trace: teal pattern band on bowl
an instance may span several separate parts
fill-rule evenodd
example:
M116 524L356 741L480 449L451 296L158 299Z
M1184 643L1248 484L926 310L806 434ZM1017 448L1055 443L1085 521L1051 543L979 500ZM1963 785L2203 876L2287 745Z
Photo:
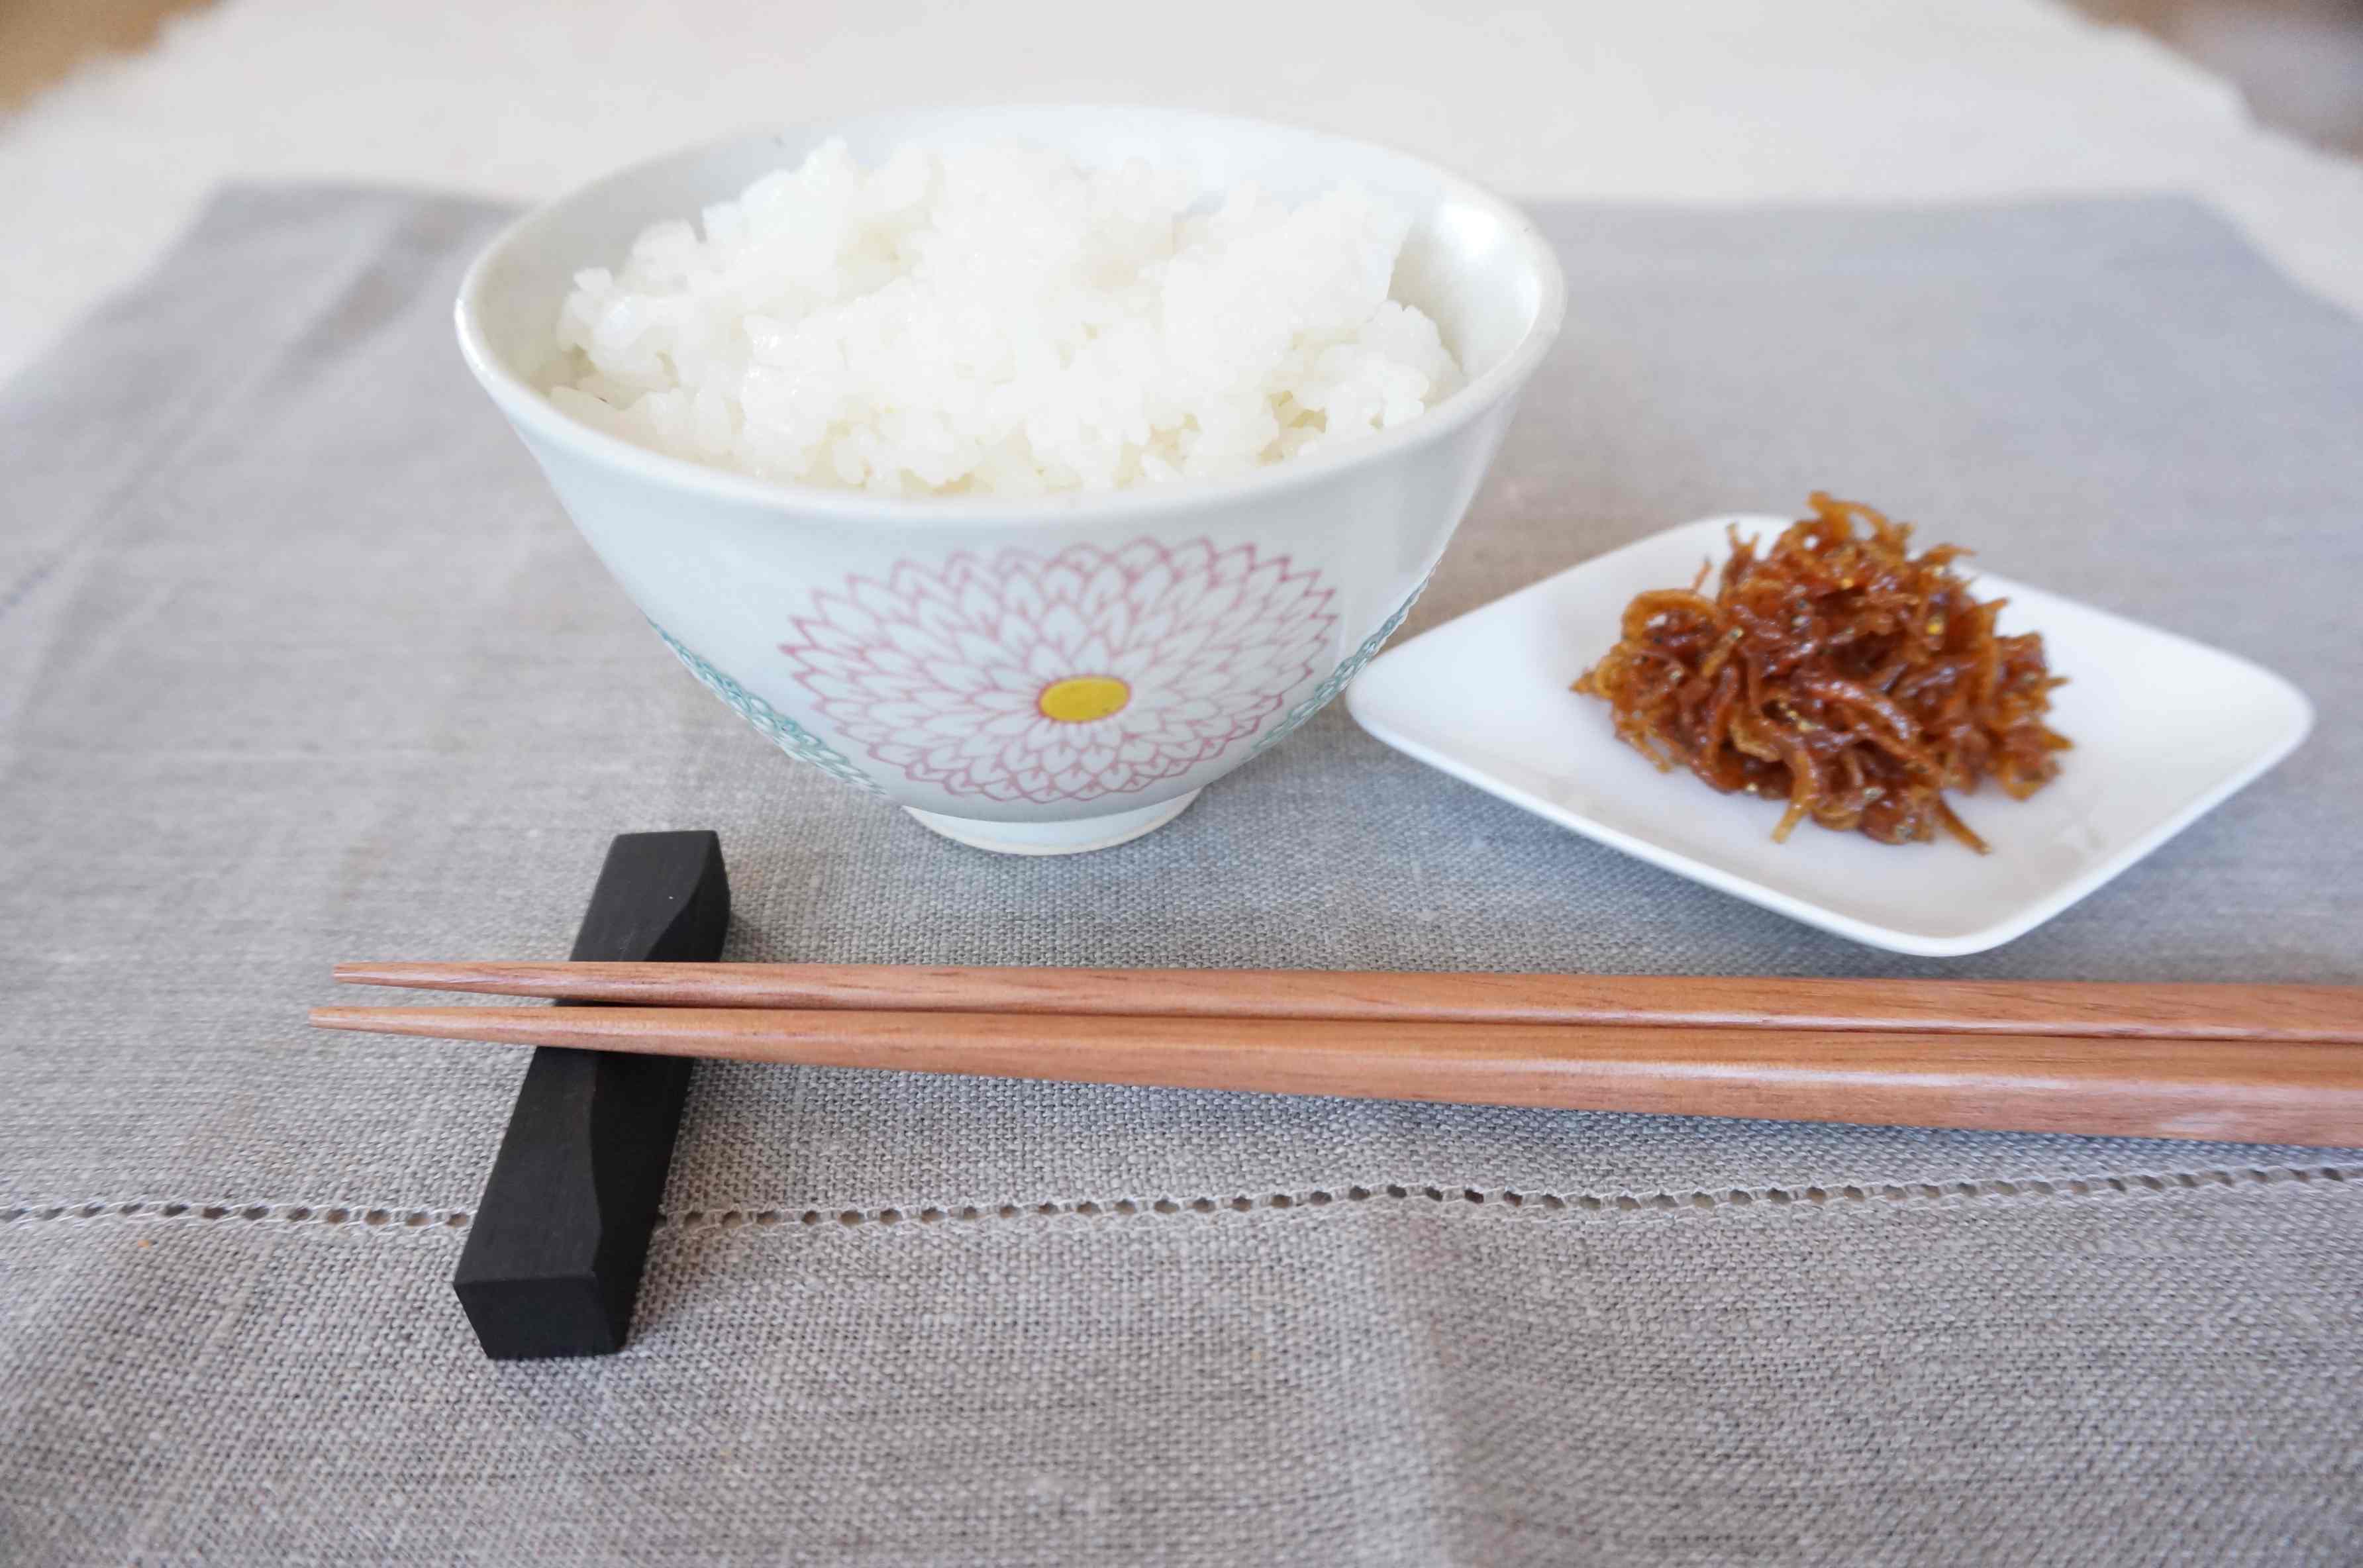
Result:
M883 796L886 791L832 745L783 715L681 643L652 619L649 624L668 647L697 679L753 727L793 757L809 764L870 795Z
M1432 580L1432 573L1419 582L1402 604L1307 697L1292 707L1281 723L1257 740L1248 755L1251 757L1259 756L1286 737L1339 694L1402 625Z

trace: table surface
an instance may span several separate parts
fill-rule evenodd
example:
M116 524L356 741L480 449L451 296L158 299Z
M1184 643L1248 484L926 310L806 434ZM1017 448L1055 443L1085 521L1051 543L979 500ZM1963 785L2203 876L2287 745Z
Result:
M608 832L714 824L732 861L735 958L1925 974L1616 856L1382 750L1333 710L1167 830L1107 856L986 863L779 758L663 658L449 353L448 299L498 211L407 196L273 188L223 200L173 262L0 399L0 1562L2352 1562L2363 1526L2363 1168L2357 1154L1351 1103L702 1065L631 1348L607 1361L494 1366L474 1356L448 1285L521 1064L470 1047L311 1035L301 1023L337 956L560 952ZM1783 505L1836 481L1937 526L1970 518L1991 567L2302 673L2326 713L2351 709L2363 332L2273 276L2207 213L2170 201L1897 211L1935 198L2142 191L2198 194L2312 289L2362 306L2363 171L2258 133L2225 91L2147 43L2027 4L1637 6L1463 20L1396 5L1200 6L1168 37L1108 6L921 14L888 6L376 9L234 0L0 128L0 369L22 364L97 293L136 273L220 177L355 177L530 197L660 144L905 98L1153 98L1312 121L1438 153L1514 193L1638 198L1645 205L1537 204L1583 299L1413 630L1685 515ZM2353 980L2355 728L2328 723L2292 761L2044 932L1954 973ZM1681 211L1674 201L1835 200L1822 210ZM2145 550L2093 522L2146 519Z
M94 300L136 275L220 181L272 177L370 179L520 199L544 196L630 160L748 126L826 119L895 102L1151 101L1290 119L1404 145L1518 195L1744 202L1783 200L1904 201L2157 191L2199 195L2232 217L2266 253L2307 285L2363 310L2363 166L2259 129L2231 89L2136 32L2099 28L2045 0L1705 1L1679 8L1570 2L1489 16L1415 0L1203 0L1187 28L1150 29L1137 8L1089 0L1044 0L1014 27L999 8L882 0L715 0L686 10L608 0L550 7L507 0L387 7L347 0L232 0L175 23L150 54L90 68L0 128L0 182L11 207L0 237L0 376L23 365Z
M2361 729L2330 723L2284 765L2031 938L1949 965L1866 951L1592 844L1378 745L1334 705L1162 831L1108 853L1039 860L972 853L779 753L671 664L450 351L448 301L503 208L378 191L275 186L229 193L161 271L0 398L12 449L0 573L0 1562L315 1562L1460 1563L2019 1562L2352 1567L2363 1507L2363 1153L1331 1100L700 1063L631 1346L613 1359L515 1365L479 1359L449 1286L523 1063L492 1047L308 1032L338 957L560 954L611 833L711 825L730 859L733 959L2353 981ZM2202 208L2161 198L1913 210L1537 204L1582 307L1537 375L1489 480L1407 628L1414 633L1681 517L1777 507L1831 484L1976 541L1982 563L2297 674L2327 715L2361 705L2348 585L2363 571L2363 325L2291 287Z

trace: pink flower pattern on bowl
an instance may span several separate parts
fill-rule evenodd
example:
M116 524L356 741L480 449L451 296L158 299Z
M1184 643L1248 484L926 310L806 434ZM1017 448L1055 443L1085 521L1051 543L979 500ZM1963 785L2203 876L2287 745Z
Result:
M1244 544L1220 548L1205 538L1170 547L1146 537L1115 549L1078 544L1045 557L1012 548L986 559L962 551L937 567L900 560L882 580L855 576L840 593L815 594L813 614L795 620L797 640L780 645L830 725L880 761L949 795L1046 803L1133 792L1182 774L1254 735L1316 668L1337 619L1318 573Z

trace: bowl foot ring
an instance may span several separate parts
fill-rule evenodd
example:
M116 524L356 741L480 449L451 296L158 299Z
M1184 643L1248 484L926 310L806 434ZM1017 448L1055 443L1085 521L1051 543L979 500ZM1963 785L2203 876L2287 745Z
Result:
M1113 847L1145 835L1177 818L1201 793L1194 790L1170 800L1126 812L1070 821L1035 823L996 822L939 814L904 807L910 815L930 830L963 845L996 853L1028 856L1048 856L1080 854Z

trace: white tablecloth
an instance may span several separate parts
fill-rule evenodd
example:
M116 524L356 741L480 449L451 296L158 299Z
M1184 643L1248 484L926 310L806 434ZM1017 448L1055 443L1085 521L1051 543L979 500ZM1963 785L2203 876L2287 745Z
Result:
M131 278L225 178L359 177L518 198L538 197L648 153L753 125L820 119L897 103L1033 99L1157 101L1285 118L1405 145L1519 195L1641 197L1673 201L1933 200L2045 193L2182 192L2211 200L2302 282L2363 310L2363 167L2258 129L2230 89L2135 33L2102 29L2044 0L1703 0L1672 7L1598 0L1498 11L1427 0L1198 0L1176 9L1086 0L964 6L910 0L705 0L678 6L622 0L430 0L398 7L346 0L228 0L176 25L150 54L90 69L0 128L0 376L23 366L98 296Z
M713 824L732 857L735 958L1919 974L1595 847L1378 747L1334 711L1176 825L1115 856L986 864L787 765L667 664L455 361L444 302L494 213L442 200L271 189L225 200L174 265L0 402L0 1562L1860 1562L2351 1564L2363 1532L2363 1162L2346 1153L1513 1112L700 1066L631 1347L610 1361L515 1366L478 1359L448 1285L520 1066L470 1047L316 1038L301 1021L337 956L558 952L609 832ZM2151 47L2024 0L1625 4L1472 21L1391 1L982 6L936 16L879 3L343 5L225 0L146 57L91 73L0 129L0 372L23 365L95 295L136 272L221 178L356 177L532 197L650 150L738 127L940 98L1150 98L1310 121L1414 146L1522 195L1873 203L2144 189L2206 198L2308 284L2363 307L2363 171L2258 132L2226 91ZM1969 520L1994 566L2302 672L2328 714L2349 709L2363 333L2277 285L2210 220L2177 204L2079 204L1934 215L1543 210L1579 293L1574 319L1414 630L1676 517L1786 504L1833 475L1913 516ZM2284 767L1981 974L2351 980L2353 728L2330 723ZM2090 518L2151 519L2140 553ZM1889 323L1880 359L1852 351L1860 321Z

